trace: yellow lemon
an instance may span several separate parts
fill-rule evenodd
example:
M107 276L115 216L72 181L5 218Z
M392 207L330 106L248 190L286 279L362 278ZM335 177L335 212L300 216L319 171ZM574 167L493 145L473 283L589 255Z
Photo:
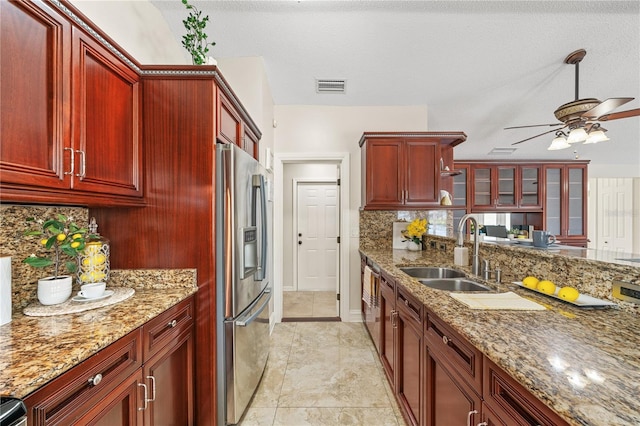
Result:
M572 287L567 286L562 288L561 288L558 293L558 297L564 299L568 301L573 301L577 300L580 294L578 290Z
M72 237L73 240L82 238L82 235L78 233L76 235L75 233Z
M547 280L543 280L538 283L537 288L540 292L547 294L552 295L555 293L556 289L556 285L552 282Z
M88 257L86 257L82 260L82 264L85 266L90 266L92 262L92 258Z
M45 238L40 240L41 245L43 245L43 246L47 244L48 239Z
M537 286L539 281L536 277L530 276L526 276L522 281L523 285L528 288L532 289L536 289Z
M100 265L104 263L105 263L106 258L105 257L103 254L99 254L95 255L95 261L96 265Z
M76 241L75 241L70 244L71 248L76 248L80 246L80 242Z
M65 234L61 233L59 234L58 234L56 238L57 238L58 241L63 241L67 238Z

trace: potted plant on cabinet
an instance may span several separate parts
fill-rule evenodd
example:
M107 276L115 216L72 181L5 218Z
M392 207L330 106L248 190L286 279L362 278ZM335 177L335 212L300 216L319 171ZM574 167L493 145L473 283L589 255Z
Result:
M202 12L192 5L188 3L188 0L181 0L189 12L187 17L183 22L187 32L182 39L182 45L190 54L194 65L208 64L207 54L209 51L209 46L214 46L216 42L207 42L207 35L204 30L209 20L209 15L202 17Z
M70 273L75 273L77 269L77 256L85 251L86 239L86 229L80 227L69 218L59 213L54 219L43 220L31 217L27 218L27 222L40 224L39 229L25 231L25 237L38 237L41 249L52 251L52 255L38 255L34 253L23 260L24 263L37 268L44 268L54 265L54 275L38 280L38 300L44 305L52 305L64 302L70 297L72 290L72 277L68 275L60 275L61 267ZM63 263L63 257L67 258Z

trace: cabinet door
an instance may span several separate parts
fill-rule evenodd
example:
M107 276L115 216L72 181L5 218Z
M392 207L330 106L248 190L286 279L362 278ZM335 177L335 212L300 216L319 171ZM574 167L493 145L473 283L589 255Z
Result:
M421 365L423 344L422 339L421 305L410 298L398 289L397 306L397 335L396 342L397 346L396 357L397 362L396 369L396 391L403 413L409 424L416 425L421 423L422 401L422 370Z
M135 426L143 424L143 414L145 403L145 396L148 396L148 388L145 394L141 381L141 374L139 370L138 373L130 376L122 383L110 393L104 395L100 403L95 405L84 415L72 424L74 425L111 426Z
M526 166L524 165L519 167L519 173L518 177L519 187L519 199L518 203L521 208L542 209L541 190L541 172L539 166Z
M545 198L546 196L544 211L546 219L545 222L546 230L551 233L557 236L562 236L562 214L563 210L562 205L562 167L547 167L545 170Z
M390 382L392 389L395 389L394 371L395 365L395 360L394 356L396 319L395 302L395 283L383 275L381 275L380 294L380 314L381 318L380 343L380 356L382 364Z
M587 231L586 208L586 166L582 165L547 166L544 168L545 180L544 213L546 230L557 236L563 244L572 244L580 246L586 246L586 235Z
M75 160L75 171L72 183L73 188L100 193L130 196L142 196L141 183L142 162L139 130L140 88L138 75L116 56L79 29L73 28L73 86L72 119L75 124L73 132L73 144Z
M426 402L425 409L427 426L460 425L476 424L481 417L481 399L464 381L459 379L451 370L450 366L444 362L438 351L432 351L428 345L425 352L426 368Z
M259 140L257 136L253 134L247 126L243 123L243 131L242 146L243 150L247 152L257 160L259 159Z
M9 184L30 185L51 188L69 188L69 179L64 174L65 143L69 141L70 123L68 119L70 50L67 43L70 38L70 24L52 8L44 2L0 1L0 37L2 44L0 51L0 66L2 77L0 81L0 174L4 192Z
M496 209L502 209L500 210L510 209L517 207L516 194L516 166L496 166L493 175L493 179L495 198L494 204Z
M567 166L567 206L566 235L569 237L582 236L586 235L585 216L585 198L586 189L585 180L585 169L581 167L575 167Z
M472 210L492 209L494 204L494 195L492 185L492 168L489 166L478 166L474 165L471 169L472 197Z
M366 142L366 206L389 207L397 207L402 205L404 200L404 180L405 172L403 168L404 149L404 145L402 141L395 139L380 139Z
M221 142L234 144L242 147L242 122L240 116L235 109L232 104L222 92L218 90L218 105L217 112L218 118L217 122L218 126L218 138Z
M419 140L407 140L404 147L405 165L405 188L404 204L408 207L414 206L439 205L440 177L440 167L439 162L440 144L438 140L431 141Z
M149 360L145 362L143 370L143 378L147 386L150 400L144 414L146 425L194 425L194 355L193 351L194 345L192 330L185 330L174 343L170 345Z

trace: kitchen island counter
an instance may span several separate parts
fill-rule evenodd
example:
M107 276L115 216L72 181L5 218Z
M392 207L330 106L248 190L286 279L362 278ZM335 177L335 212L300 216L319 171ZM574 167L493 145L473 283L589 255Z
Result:
M136 286L134 295L120 303L75 314L40 317L30 317L20 313L14 314L11 322L0 327L0 394L22 398L111 344L196 292L195 271L193 271L191 281L177 286L165 285L154 288L150 286Z
M448 292L428 288L402 272L398 267L414 265L454 267L469 272L469 268L439 261L427 251L417 252L386 249L361 249L362 253L395 278L397 283L406 288L429 309L453 328L518 382L571 425L640 425L640 408L637 397L640 393L640 335L638 331L640 320L637 315L618 309L584 309L540 295L512 284L488 283L500 292L511 291L545 306L544 311L472 310L450 297Z

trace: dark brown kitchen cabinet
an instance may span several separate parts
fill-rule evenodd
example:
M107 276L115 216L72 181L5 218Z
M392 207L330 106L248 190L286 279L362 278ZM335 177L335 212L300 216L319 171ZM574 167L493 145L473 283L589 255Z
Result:
M449 177L443 178L441 168L444 163L443 157L452 158L452 154L449 150L466 140L466 135L461 132L420 132L410 133L392 132L388 133L374 132L365 132L359 142L361 148L362 168L362 207L367 210L384 209L390 210L427 208L440 206L440 189L450 190L452 183Z
M194 304L192 296L164 312L146 324L120 339L31 394L25 400L28 410L28 425L78 425L93 424L113 426L126 425L158 425L171 424L194 425L194 363L193 322Z
M470 164L470 171L469 180L471 188L471 211L506 211L519 210L540 211L542 207L541 186L541 166L532 164L490 164L486 163L480 163Z
M138 75L123 60L73 24L53 3L3 1L0 5L2 48L0 52L1 81L0 100L2 107L1 118L0 165L3 201L90 205L142 205L141 150L139 131L139 99L140 89Z
M381 270L380 283L380 318L381 322L380 327L380 346L379 353L382 365L393 390L395 391L395 339L396 317L397 313L395 309L395 282Z
M484 420L489 424L501 425L501 424L525 426L532 425L559 426L568 425L565 421L523 387L491 361L485 357L484 364L483 397L486 405L491 409L488 413L483 413L491 422Z
M422 304L417 301L399 286L397 290L396 307L396 344L395 391L402 412L408 424L416 426L421 424L422 406L422 354L423 350L422 315Z
M218 92L217 111L217 137L220 142L234 144L241 148L257 159L259 158L259 138L251 128L251 127L243 118L241 113L227 96L220 89Z
M544 166L543 172L545 176L544 196L545 204L543 221L546 230L555 235L560 243L583 247L587 247L587 163L578 161L576 164L564 165L549 164Z
M381 331L380 304L379 305L380 296L379 292L380 286L380 268L372 262L368 260L365 256L361 255L361 291L364 286L364 280L365 266L368 266L372 269L373 293L369 290L374 300L367 303L362 299L361 303L362 319L377 351L380 352L380 335Z

